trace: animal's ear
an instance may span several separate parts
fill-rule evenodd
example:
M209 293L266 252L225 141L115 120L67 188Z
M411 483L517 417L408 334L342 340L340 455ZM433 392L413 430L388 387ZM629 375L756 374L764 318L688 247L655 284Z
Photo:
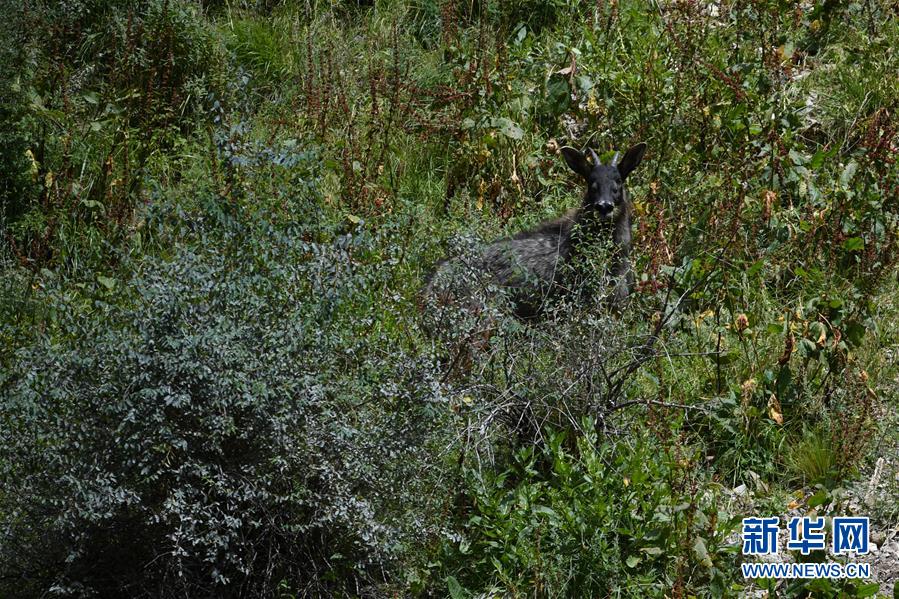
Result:
M564 146L561 150L567 164L571 170L580 175L586 180L588 178L592 168L586 159L583 153L572 147Z
M640 163L643 157L646 147L646 143L639 143L628 150L617 166L622 179L626 178Z

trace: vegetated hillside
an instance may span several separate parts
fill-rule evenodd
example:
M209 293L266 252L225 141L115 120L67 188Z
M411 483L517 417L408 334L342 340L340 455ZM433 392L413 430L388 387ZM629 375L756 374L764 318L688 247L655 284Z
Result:
M0 596L598 596L735 596L767 589L785 597L890 596L897 577L899 504L897 228L899 224L899 18L891 1L596 2L511 0L149 2L5 0L0 43L0 266ZM635 291L622 313L611 313L603 299L601 251L579 293L562 297L538 323L516 321L501 300L479 311L460 305L434 329L419 290L439 258L476 251L478 242L518 232L578 204L582 188L559 155L560 146L593 147L604 160L642 140L650 149L628 183L634 202ZM810 514L871 516L871 580L752 581L741 578L739 534L741 517Z

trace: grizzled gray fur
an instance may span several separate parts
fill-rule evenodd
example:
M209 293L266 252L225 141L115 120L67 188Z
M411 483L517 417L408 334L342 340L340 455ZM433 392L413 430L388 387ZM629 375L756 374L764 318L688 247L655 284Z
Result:
M614 282L613 302L619 304L625 300L633 281L629 260L631 240L631 204L624 186L625 179L642 160L646 145L641 143L629 149L620 161L617 153L608 165L603 165L591 149L592 165L579 150L567 146L561 150L569 167L585 181L586 189L581 206L566 213L560 217L506 239L499 240L485 247L473 258L466 261L460 259L441 261L424 290L425 298L442 304L471 302L472 276L464 277L466 268L470 275L487 275L488 284L509 290L516 315L522 318L539 316L545 299L552 294L570 290L574 281L567 280L567 264L589 249L589 245L611 238L612 253L607 272ZM465 300L459 295L470 295Z

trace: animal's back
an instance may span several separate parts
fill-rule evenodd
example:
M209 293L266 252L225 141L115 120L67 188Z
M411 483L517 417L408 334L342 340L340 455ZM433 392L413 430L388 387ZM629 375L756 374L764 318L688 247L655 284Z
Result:
M499 240L485 247L475 256L447 260L440 263L429 279L424 291L425 299L433 298L440 304L454 303L461 299L468 303L480 292L484 295L490 295L485 288L490 284L510 291L516 314L525 317L536 315L543 301L550 292L553 284L558 280L558 270L570 251L570 235L578 210L572 210L555 220L544 222L534 229L517 234L513 237Z
M493 276L497 283L509 287L521 287L535 284L540 285L551 284L557 276L560 258L564 259L570 251L570 234L577 210L573 210L557 219L543 223L534 230L523 232L511 238L497 241L487 247L484 254L483 265Z

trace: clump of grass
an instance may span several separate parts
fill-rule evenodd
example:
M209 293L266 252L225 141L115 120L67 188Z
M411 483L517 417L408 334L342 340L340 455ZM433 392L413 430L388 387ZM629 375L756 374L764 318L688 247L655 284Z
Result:
M230 34L226 42L228 49L232 51L238 64L246 67L261 81L268 83L273 82L291 73L293 53L289 44L288 36L278 27L278 23L242 18L230 21Z
M819 429L806 431L801 439L793 444L786 456L785 463L791 479L804 485L825 484L839 479L841 472L839 455L831 440L831 435L826 431Z

